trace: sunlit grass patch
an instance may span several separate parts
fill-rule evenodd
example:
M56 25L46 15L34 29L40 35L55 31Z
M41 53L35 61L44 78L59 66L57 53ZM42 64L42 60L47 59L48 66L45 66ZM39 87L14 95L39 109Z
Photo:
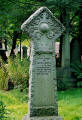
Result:
M82 120L82 88L76 88L78 89L73 89L65 91L58 92L58 107L59 115L61 115L64 119L65 120ZM26 113L27 115L28 109L28 103L27 105L28 101L27 94L26 92L20 92L19 90L15 89L14 90L6 92L4 91L0 91L0 100L2 100L6 105L7 111L8 109L9 115L8 113L9 119L7 120L22 120L22 118Z
M27 106L27 94L23 93L25 92L21 92L18 90L13 90L11 91L7 91L9 92L4 91L0 91L0 100L2 100L6 106L6 108L8 112L8 118L9 116L8 120L22 120L22 118L26 113L27 115L27 109L28 111Z
M25 104L15 105L11 105L7 107L7 108L10 113L10 114L9 117L10 115L10 120L14 119L15 120L22 120L22 119L25 114L27 114L27 103L23 103Z
M58 106L59 104L59 114L63 116L64 120L78 120L82 119L82 89L81 88L79 89L74 89L66 91L59 92L59 99L58 104L59 102Z

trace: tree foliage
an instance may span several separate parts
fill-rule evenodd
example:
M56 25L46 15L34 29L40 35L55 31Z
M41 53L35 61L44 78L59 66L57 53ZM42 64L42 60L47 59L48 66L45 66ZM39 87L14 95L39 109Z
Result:
M0 0L0 36L4 36L3 37L7 36L8 42L6 42L10 44L12 40L13 41L17 41L18 38L22 38L23 41L24 35L22 35L20 27L23 22L36 10L40 7L42 6L46 6L54 13L57 18L61 20L61 21L65 26L66 27L68 28L69 27L70 34L72 37L73 39L73 37L82 36L80 35L82 30L80 26L82 22L81 17L82 17L81 12L81 0L7 0L3 1L5 0ZM68 13L70 18L68 22L67 20L66 22L66 17ZM16 40L14 40L15 36L14 36L17 31L17 35ZM69 22L69 26L67 26L65 25ZM79 41L81 41L81 37L79 37ZM21 33L20 36L19 33L20 33ZM12 43L16 44L14 42Z
M0 36L4 37L6 36L8 40L9 45L11 41L15 41L14 40L13 38L16 38L15 42L17 39L18 38L19 38L19 33L21 33L21 25L33 12L41 6L41 3L37 1L37 2L34 0L27 0L29 1L25 0L20 1L22 0L13 0L15 1L11 0L5 0L7 1L1 0L0 3ZM18 34L14 34L17 32ZM14 36L18 35L17 36L17 37ZM14 42L12 43L16 44Z

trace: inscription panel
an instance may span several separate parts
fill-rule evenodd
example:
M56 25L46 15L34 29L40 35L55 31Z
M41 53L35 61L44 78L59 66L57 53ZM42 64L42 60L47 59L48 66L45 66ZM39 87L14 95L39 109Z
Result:
M35 90L33 90L35 95L33 99L34 103L33 102L34 106L38 107L42 106L40 107L45 106L54 106L55 102L54 104L55 100L54 101L55 97L55 93L54 95L55 91L55 86L54 88L55 84L55 80L54 80L56 76L55 75L55 70L54 72L55 64L54 66L55 62L56 61L52 61L54 60L52 54L43 54L39 55L36 55L34 62L34 66L35 70L34 75L35 76L34 79L34 85L33 89Z
M46 75L50 74L52 69L51 70L52 67L51 60L52 59L46 56L40 56L40 58L39 56L37 60L36 73L38 75Z

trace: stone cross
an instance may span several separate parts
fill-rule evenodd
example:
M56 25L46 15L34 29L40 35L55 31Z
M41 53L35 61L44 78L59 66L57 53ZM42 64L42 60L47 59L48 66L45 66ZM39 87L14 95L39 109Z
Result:
M28 34L31 40L31 56L30 72L29 91L29 112L28 117L25 117L25 120L62 120L62 118L58 116L58 112L57 97L57 93L56 74L56 68L55 49L55 41L61 34L64 30L64 26L55 18L49 9L45 7L41 7L40 9L35 12L32 16L25 21L21 27L22 30Z

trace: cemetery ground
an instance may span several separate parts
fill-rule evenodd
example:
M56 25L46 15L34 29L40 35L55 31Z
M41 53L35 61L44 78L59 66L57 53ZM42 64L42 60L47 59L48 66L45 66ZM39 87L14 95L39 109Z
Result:
M82 88L76 88L74 89L73 89L65 91L59 91L58 94L58 108L59 110L58 109L59 115L61 115L64 119L65 120L81 120L82 118ZM24 92L20 92L20 90L18 89L13 89L15 90L5 91L0 91L0 100L2 100L6 106L6 107L8 114L7 113L8 119L6 120L21 120L24 115L27 114L28 105L27 104L28 97L27 93L23 91Z

